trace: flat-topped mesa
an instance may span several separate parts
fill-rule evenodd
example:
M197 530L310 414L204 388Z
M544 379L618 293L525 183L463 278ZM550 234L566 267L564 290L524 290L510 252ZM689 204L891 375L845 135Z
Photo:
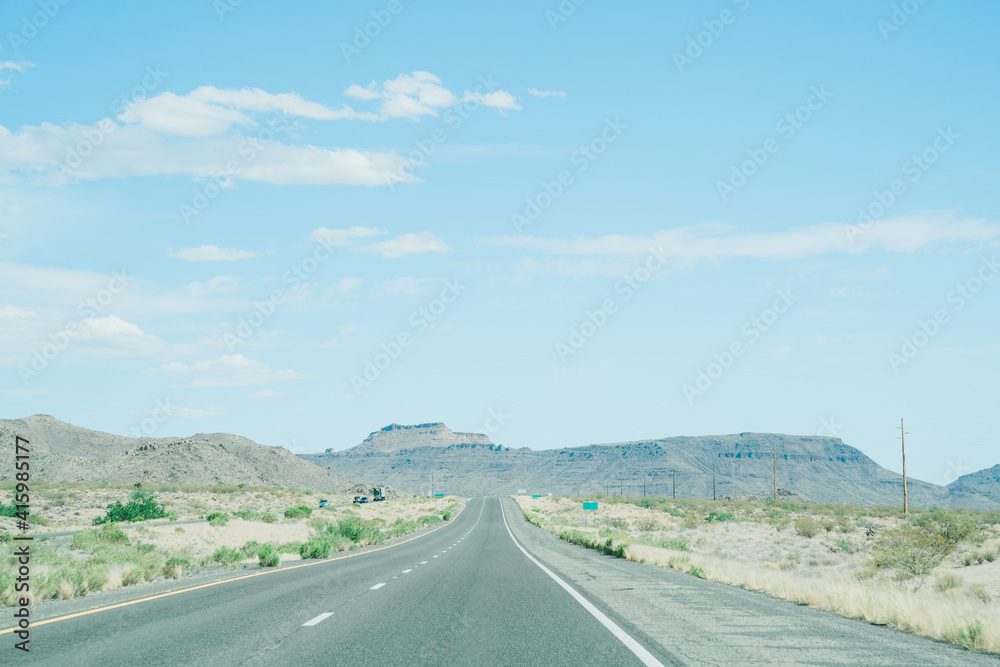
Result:
M488 446L492 444L488 435L475 433L454 432L441 421L411 425L391 424L371 433L362 443L346 451L365 454L374 453L393 453L402 450L424 447L433 447L444 448L456 445L479 445ZM333 449L328 449L327 453L332 453Z

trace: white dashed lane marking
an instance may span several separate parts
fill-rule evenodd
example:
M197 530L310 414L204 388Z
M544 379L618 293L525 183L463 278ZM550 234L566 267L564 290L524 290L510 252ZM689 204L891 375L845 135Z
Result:
M412 572L412 569L407 569L401 572L403 573L403 574Z
M370 590L376 590L386 585L385 583L378 583L370 588Z
M333 613L323 613L316 617L305 623L304 623L302 627L309 627L314 626L333 615Z

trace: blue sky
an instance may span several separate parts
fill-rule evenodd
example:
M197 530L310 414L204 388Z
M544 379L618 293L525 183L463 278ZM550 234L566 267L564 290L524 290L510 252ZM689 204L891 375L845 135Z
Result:
M0 391L4 418L43 412L95 430L163 436L227 430L299 452L346 448L385 424L443 421L456 430L488 432L499 443L536 449L679 435L755 431L835 435L898 471L898 419L907 417L909 472L933 483L997 463L996 393L1000 239L995 81L1000 53L992 34L1000 8L985 2L708 3L506 3L457 7L410 2L295 3L279 11L262 3L194 2L150 7L109 1L98 8L54 1L4 3L0 18Z

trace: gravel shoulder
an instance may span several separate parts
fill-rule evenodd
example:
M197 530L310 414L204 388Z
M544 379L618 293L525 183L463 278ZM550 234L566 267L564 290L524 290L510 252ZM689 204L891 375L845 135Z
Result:
M516 501L506 498L502 502L513 534L527 549L584 594L598 601L647 637L689 665L879 665L884 666L937 665L941 666L1000 665L998 655L975 653L950 645L823 611L673 571L613 557L568 543L526 521Z

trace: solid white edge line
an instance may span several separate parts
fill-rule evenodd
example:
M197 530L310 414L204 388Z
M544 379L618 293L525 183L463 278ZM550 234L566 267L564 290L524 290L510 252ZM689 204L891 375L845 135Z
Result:
M302 627L307 627L314 626L335 614L331 613L323 613L307 622L302 625Z
M633 638L573 588L531 555L516 539L513 535L506 520L505 512L502 505L502 498L498 498L500 502L503 520L508 533L514 543L524 555L555 581L629 649L638 658L646 665L650 667L665 667L658 660Z
M386 585L385 583L379 583L369 588L371 589L368 590L376 590Z

